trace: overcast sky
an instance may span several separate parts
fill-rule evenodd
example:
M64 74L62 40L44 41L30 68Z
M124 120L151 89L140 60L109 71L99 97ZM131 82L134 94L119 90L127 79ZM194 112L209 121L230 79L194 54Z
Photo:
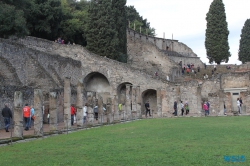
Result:
M206 19L206 14L209 10L210 5L213 0L127 0L127 6L134 6L139 13L143 18L147 18L148 22L150 22L151 27L154 27L156 30L157 37L163 37L163 32L165 32L165 38L172 39L172 32L175 39L185 44L193 50L202 61L208 63L208 59L206 57L206 52L204 43L205 41ZM229 33L229 43L231 56L228 63L233 64L242 64L238 60L238 56L239 42L242 28L246 20L250 18L250 0L223 0L225 7L226 14L228 25Z

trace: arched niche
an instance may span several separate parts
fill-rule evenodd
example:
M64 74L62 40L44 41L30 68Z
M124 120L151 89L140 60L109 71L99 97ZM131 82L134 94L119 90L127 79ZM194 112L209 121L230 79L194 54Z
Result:
M127 84L132 85L132 84L128 82L125 82L121 84L117 87L118 104L119 103L123 103L121 104L125 105L126 99L126 86ZM131 94L131 91L130 92Z
M84 78L83 83L86 91L88 95L88 93L92 93L96 95L96 96L93 97L98 97L98 95L101 95L103 99L103 102L106 103L107 98L110 96L111 88L110 84L107 78L102 74L98 72L93 72L89 74Z
M145 104L148 100L150 105L150 110L151 114L157 114L157 91L153 89L149 89L144 91L143 91L141 95L142 99L142 103L141 110L142 115L145 115L146 111L145 110Z

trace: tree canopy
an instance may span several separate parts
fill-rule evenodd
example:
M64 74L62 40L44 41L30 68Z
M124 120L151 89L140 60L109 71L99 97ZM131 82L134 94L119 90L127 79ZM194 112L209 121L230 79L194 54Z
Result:
M209 11L206 16L207 25L206 34L205 44L207 55L208 60L209 58L209 63L213 63L214 62L218 64L222 62L228 62L229 58L231 55L229 51L228 36L229 35L228 26L226 20L225 8L223 3L222 0L214 0L211 4L209 10Z
M133 6L126 6L126 0L90 0L92 1L84 0L6 0L2 0L0 3L0 37L7 38L12 35L15 35L19 37L23 37L29 35L50 40L55 40L60 37L62 39L67 43L67 42L79 44L85 46L90 50L102 56L104 56L123 62L127 62L127 37L126 30L130 21L130 25L136 24L136 31L139 31L141 26L143 34L155 35L155 29L150 27L150 23L139 14Z
M239 50L238 57L239 55L239 60L243 62L241 63L249 62L250 60L250 19L248 19L246 20L241 32L241 37L240 41Z

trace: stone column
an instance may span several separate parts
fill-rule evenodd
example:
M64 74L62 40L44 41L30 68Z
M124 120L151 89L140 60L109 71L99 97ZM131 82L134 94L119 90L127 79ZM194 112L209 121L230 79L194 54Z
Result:
M93 105L94 105L93 103L95 102L93 98L94 98L93 96L93 92L88 92L87 95L87 101L88 105L87 103L88 107L87 109L88 111L87 124L93 125L94 123L94 114Z
M224 101L225 103L224 96L224 91L223 90L219 90L219 108L218 115L224 115ZM211 113L211 110L210 111Z
M98 95L98 123L101 124L102 124L104 119L103 104L103 99L101 95Z
M124 117L128 120L132 119L131 118L131 104L130 89L130 84L126 84L126 105L125 103L126 111L126 117Z
M131 118L137 119L137 110L136 95L136 86L132 86L132 94L131 92L132 96L131 95L132 99L132 110L133 114L132 112L133 117Z
M203 114L202 106L201 91L201 87L199 87L201 86L197 87L197 92L196 97L197 95L197 106L196 111L197 109L196 113L197 115L202 116Z
M58 130L58 119L57 115L58 117L57 101L57 96L56 92L50 92L49 97L49 102L50 118L50 127L49 125L50 131L53 131Z
M113 102L114 108L113 106L114 110L114 121L119 121L120 120L119 116L118 103L118 96L116 95L114 95Z
M106 107L107 111L106 109L107 115L107 123L112 123L113 122L112 109L113 103L112 105L112 100L113 99L109 98L108 97Z
M162 117L162 99L161 90L159 87L157 90L157 115L158 117Z
M82 128L83 124L83 85L81 80L79 80L77 86L77 100L76 104L77 108L77 117L76 115L77 121L77 126L81 126Z
M23 95L21 91L16 91L14 94L14 137L17 137L22 138L23 136L23 113L22 109L23 103Z
M34 92L34 104L35 116L36 118L34 122L34 135L37 136L43 136L43 115L42 104L43 100L42 102L43 97L42 90L40 89L35 89Z
M64 120L65 128L68 129L66 128L70 129L71 127L71 112L70 108L71 104L71 93L70 78L66 77L64 80Z
M137 107L136 105L137 112L137 116L138 118L142 118L141 109L141 99L140 86L137 86L136 89L136 101Z

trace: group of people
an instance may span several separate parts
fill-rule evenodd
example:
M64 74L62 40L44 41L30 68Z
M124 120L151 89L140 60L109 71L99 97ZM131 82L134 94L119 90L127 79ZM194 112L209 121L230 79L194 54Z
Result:
M61 44L65 44L65 42L62 38L61 40L61 37L57 37L59 38L55 40L55 42ZM69 40L68 45L72 45L71 44ZM75 45L75 43L72 44Z
M77 113L76 109L72 103L70 108L71 112L71 125L73 126L76 120L76 111ZM83 108L83 124L86 123L87 117L87 103L86 103Z
M194 64L190 63L192 64L188 64L186 65L184 64L182 68L182 74L183 76L185 72L185 70L187 74L191 73L191 72L195 74L196 77L197 72L201 72L200 71L200 67L198 64L197 69L197 71L194 69Z
M183 116L185 111L186 111L186 115L188 115L190 110L189 111L189 106L187 101L184 105L182 100L180 104L181 111L181 115ZM178 111L177 105L177 101L174 102L174 108L173 106L174 112L172 114L175 116L177 116L177 109Z
M32 105L30 108L27 103L26 105L25 103L25 107L23 109L23 115L25 123L25 130L28 131L29 129L30 127L31 129L32 120L34 123L35 118L34 113L35 115L35 111Z
M31 128L32 120L34 123L35 118L34 113L35 115L35 111L32 105L30 108L27 103L26 105L25 103L25 107L21 110L23 110L23 116L25 123L25 130L27 131ZM12 118L12 113L9 107L8 108L8 104L5 104L5 106L2 110L2 116L4 117L5 129L6 132L9 132L10 121Z

